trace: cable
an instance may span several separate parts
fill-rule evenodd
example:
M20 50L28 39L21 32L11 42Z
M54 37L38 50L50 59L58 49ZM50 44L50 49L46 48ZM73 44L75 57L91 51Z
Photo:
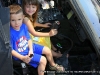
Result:
M54 37L57 37L59 39L63 39L64 38L70 41L71 45L70 45L69 49L64 52L63 55L67 54L72 48L73 46L73 41L68 37L59 33L60 34L58 34Z
M61 34L57 34L59 35L54 36L60 39L61 36L62 40L64 38L66 38L67 41L68 39L71 43L71 45L69 49L64 52L62 56L56 59L56 63L61 65L65 68L66 72L69 68L69 66L71 70L70 63L68 61L68 57L66 56L71 49L72 49L73 45L73 41L68 37ZM63 37L63 38L62 39L62 37Z

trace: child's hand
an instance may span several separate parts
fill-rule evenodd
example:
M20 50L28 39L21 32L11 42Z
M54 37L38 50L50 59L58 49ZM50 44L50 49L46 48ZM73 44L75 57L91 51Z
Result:
M22 61L28 64L30 62L31 58L27 55L25 56L23 56Z
M51 29L49 33L50 36L53 36L57 34L58 33L57 29Z
M34 56L33 50L29 50L28 56L31 58Z
M33 50L29 50L28 56L30 56L32 53L34 56Z
M50 27L51 23L45 23L44 26L45 27L47 28Z

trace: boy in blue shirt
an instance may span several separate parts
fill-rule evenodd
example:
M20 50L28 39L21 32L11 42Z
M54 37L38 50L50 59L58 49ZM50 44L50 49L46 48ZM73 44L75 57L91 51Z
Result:
M38 75L44 75L44 72L43 72L45 69L47 61L48 60L49 61L51 70L56 70L63 71L64 69L63 67L58 65L59 64L54 63L54 62L51 51L48 47L45 47L37 44L33 44L30 38L29 33L27 27L23 22L24 17L22 9L19 5L11 5L9 6L10 10L10 41L11 39L12 53L11 51L14 60L20 60L34 67L38 67ZM46 55L46 58L43 56L41 55L44 54ZM31 58L30 55L33 54L33 55ZM55 32L51 33L51 34L55 34L53 33ZM47 58L47 60L45 59Z

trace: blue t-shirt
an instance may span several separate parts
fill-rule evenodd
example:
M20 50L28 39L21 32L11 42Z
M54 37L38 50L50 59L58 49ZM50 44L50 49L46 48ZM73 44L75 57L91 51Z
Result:
M28 45L28 41L30 38L30 36L26 25L25 24L21 24L23 25L21 26L19 31L16 31L16 30L11 27L13 26L10 26L10 38L11 42L12 50L14 50L22 55L27 55L29 50ZM15 57L12 57L16 60L19 60Z

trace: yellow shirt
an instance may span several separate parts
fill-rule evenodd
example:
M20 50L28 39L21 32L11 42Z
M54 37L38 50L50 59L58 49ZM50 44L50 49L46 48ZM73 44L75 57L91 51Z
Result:
M30 35L33 42L34 43L38 44L49 47L51 50L51 46L50 37L34 37L31 33Z

